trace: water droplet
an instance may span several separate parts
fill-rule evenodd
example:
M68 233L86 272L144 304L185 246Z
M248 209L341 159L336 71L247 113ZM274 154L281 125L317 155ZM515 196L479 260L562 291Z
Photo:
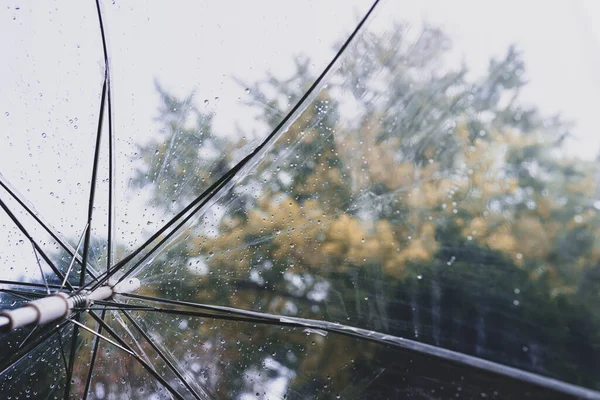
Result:
M246 94L250 94L251 92L252 91L248 88L246 88L245 91Z
M46 133L42 133L41 137L42 136L44 138L48 137L47 136L47 134Z
M207 99L204 100L204 105L209 105L209 100Z

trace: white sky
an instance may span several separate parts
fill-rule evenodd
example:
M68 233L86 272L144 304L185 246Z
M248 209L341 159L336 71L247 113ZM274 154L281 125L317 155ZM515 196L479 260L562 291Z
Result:
M194 91L200 109L214 112L216 130L222 134L230 133L236 125L265 134L252 118L256 111L240 104L249 96L231 77L253 82L265 76L266 71L284 77L293 71L292 57L301 54L310 56L313 61L312 72L317 75L333 55L332 44L346 37L370 4L366 1L283 2L279 1L243 2L172 2L115 0L102 2L113 77L115 128L118 137L120 182L118 195L121 206L129 199L127 181L131 173L126 164L135 144L156 135L158 126L154 120L159 101L154 86L155 78L168 90L182 97ZM51 4L31 1L15 1L0 9L0 124L0 170L40 211L54 225L70 237L77 238L84 224L102 74L102 54L94 2L61 0ZM453 40L453 53L456 59L464 60L474 75L482 74L491 56L502 56L513 42L524 52L529 83L522 97L548 114L558 112L575 123L574 133L579 140L570 144L569 151L581 157L593 158L600 148L600 121L597 117L600 100L600 3L592 0L534 1L390 1L379 11L372 27L390 20L404 21L416 27L426 22L441 26ZM139 238L140 222L150 218L139 199L123 209L117 220L122 238ZM99 199L106 196L105 185L97 195Z
M578 139L570 150L582 157L595 157L600 149L600 121L598 114L600 103L600 2L594 0L536 1L438 1L428 1L421 14L423 18L443 27L450 35L457 51L463 53L469 67L474 71L485 70L490 55L501 56L509 45L514 43L523 51L526 68L526 76L529 82L522 94L522 100L539 107L545 113L559 113L576 124L572 132Z

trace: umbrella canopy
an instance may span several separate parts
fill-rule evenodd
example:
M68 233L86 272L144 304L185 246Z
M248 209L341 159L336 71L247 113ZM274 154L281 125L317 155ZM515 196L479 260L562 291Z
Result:
M427 3L416 5L357 1L340 4L187 4L60 1L53 5L25 4L0 10L4 62L0 66L0 231L4 239L0 245L0 392L7 398L208 398L600 398L600 214L597 119L592 106L599 97L600 32L592 30L591 4L555 3L541 19L534 6ZM555 34L556 23L567 28Z

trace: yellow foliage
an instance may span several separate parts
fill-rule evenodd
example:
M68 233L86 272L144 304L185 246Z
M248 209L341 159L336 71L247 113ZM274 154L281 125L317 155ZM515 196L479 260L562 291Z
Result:
M517 241L515 237L509 232L495 232L490 235L486 238L485 242L489 247L493 249L511 254L514 253L517 246Z
M524 256L531 258L542 258L551 250L552 242L548 232L538 218L527 216L523 216L514 224L513 233L518 240L516 250Z

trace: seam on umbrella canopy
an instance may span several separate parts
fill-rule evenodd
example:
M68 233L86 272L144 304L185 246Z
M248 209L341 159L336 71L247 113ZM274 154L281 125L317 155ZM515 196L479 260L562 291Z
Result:
M99 345L99 336L95 336L94 343L90 360L90 364L86 378L83 399L85 400L87 399L92 377L95 363L98 351ZM106 311L107 310L103 310L100 317L103 321L105 319ZM103 326L99 325L97 330L98 334L102 334L102 327Z
M122 310L122 312L125 316L131 323L136 330L143 336L146 341L162 359L170 369L185 386L192 394L196 398L200 400L201 396L197 393L187 380L177 368L160 349L156 344L140 326L133 318L127 310ZM209 394L205 392L203 393L206 397Z
M91 235L91 224L93 212L97 173L100 151L101 139L102 123L104 116L104 111L107 88L107 70L105 67L104 79L102 91L95 147L91 183L88 205L87 227L85 234L84 245L82 259L82 267L80 273L80 286L85 285L85 279L87 260ZM69 397L71 385L67 384L71 381L75 362L75 357L78 333L80 319L81 313L77 313L74 320L75 322L73 329L74 329L71 341L71 347L69 363L69 367L67 371L67 383L65 386L65 398Z
M165 379L149 364L128 345L109 325L98 316L94 311L87 313L94 318L100 326L101 326L122 346L129 351L130 351L135 360L139 362L144 369L145 369L154 377L174 396L179 399L184 399ZM71 386L67 384L67 387Z
M113 117L112 106L112 99L110 65L108 55L107 43L106 38L100 3L96 0L96 7L102 42L103 53L104 59L106 88L108 112L108 167L109 171L108 201L107 254L107 273L109 270L112 262L114 233L114 220L115 216L114 203L114 176L116 167L114 155L115 145L112 118Z
M11 367L41 344L47 339L67 325L68 321L66 320L55 326L48 326L48 329L42 334L37 337L36 340L30 343L24 348L20 351L15 353L16 357L8 360L0 366L0 375L2 375Z
M104 321L106 313L109 310L121 311L143 337L163 360L169 368L192 394L198 399L202 398L193 388L181 373L158 347L147 334L123 307L114 307L112 308L105 306L101 308L86 307L85 310L90 311L97 310L102 312L100 318ZM92 353L90 364L85 382L84 399L87 398L99 345L100 334L102 333L103 325L99 324L98 329L95 333L94 343ZM97 304L104 304L109 306L119 304L112 302L98 301ZM135 310L138 308L132 307L131 310ZM203 394L208 397L208 392ZM146 307L150 309L152 307Z
M65 370L66 371L68 367L67 359L64 350L64 345L62 339L62 338L59 332L56 332L55 335L56 335L59 342L59 346L61 354L61 358L63 362Z
M13 222L32 244L35 250L37 250L44 260L50 267L57 277L59 277L61 281L64 279L64 275L60 272L56 266L43 250L37 243L30 234L27 230L14 214L8 207L2 199L0 199L0 207L3 209ZM73 287L67 280L66 284L69 289L73 290Z
M283 326L302 327L345 335L409 350L443 359L523 381L538 386L581 398L600 400L600 392L563 382L556 379L544 376L473 356L397 336L332 322L288 316L284 316L229 307L165 299L135 294L124 294L123 296L142 300L222 312L234 315L254 318L253 322L266 323ZM210 317L219 318L218 314ZM149 310L138 310L143 312Z
M93 287L99 286L122 268L181 218L184 219L172 230L139 261L122 276L120 280L124 279L132 273L144 261L149 258L151 254L168 241L173 234L196 214L202 211L205 207L209 207L218 200L217 196L235 184L234 177L240 179L252 169L270 148L273 143L279 138L300 115L316 96L318 92L332 72L345 51L358 35L378 5L380 0L376 0L338 51L331 61L296 104L285 117L265 139L249 154L206 190L139 247L114 266L108 274L100 279ZM91 281L88 285L95 282Z
M28 213L71 257L75 257L78 264L81 265L81 257L62 234L56 230L46 221L43 218L33 205L20 194L13 185L8 182L4 176L0 172L0 186ZM89 269L88 265L88 272L94 279L95 276Z
M94 203L101 144L102 130L106 98L109 93L109 67L104 29L99 1L95 0L99 22L103 48L104 60L104 75L98 120L95 146L90 189L88 203L88 211L87 220L82 258L82 265L79 278L79 285L84 286L85 282L87 262L89 248L91 236L91 226L94 208ZM81 313L76 313L75 320L74 329L71 342L71 347L69 367L67 371L67 383L65 387L65 398L69 398L70 388L70 384L75 362L75 356L79 324ZM109 227L109 243L111 243L110 232L110 224ZM112 191L109 191L109 200L112 196ZM110 151L110 159L112 162L112 151ZM112 132L109 125L109 134ZM109 122L111 121L109 114Z

